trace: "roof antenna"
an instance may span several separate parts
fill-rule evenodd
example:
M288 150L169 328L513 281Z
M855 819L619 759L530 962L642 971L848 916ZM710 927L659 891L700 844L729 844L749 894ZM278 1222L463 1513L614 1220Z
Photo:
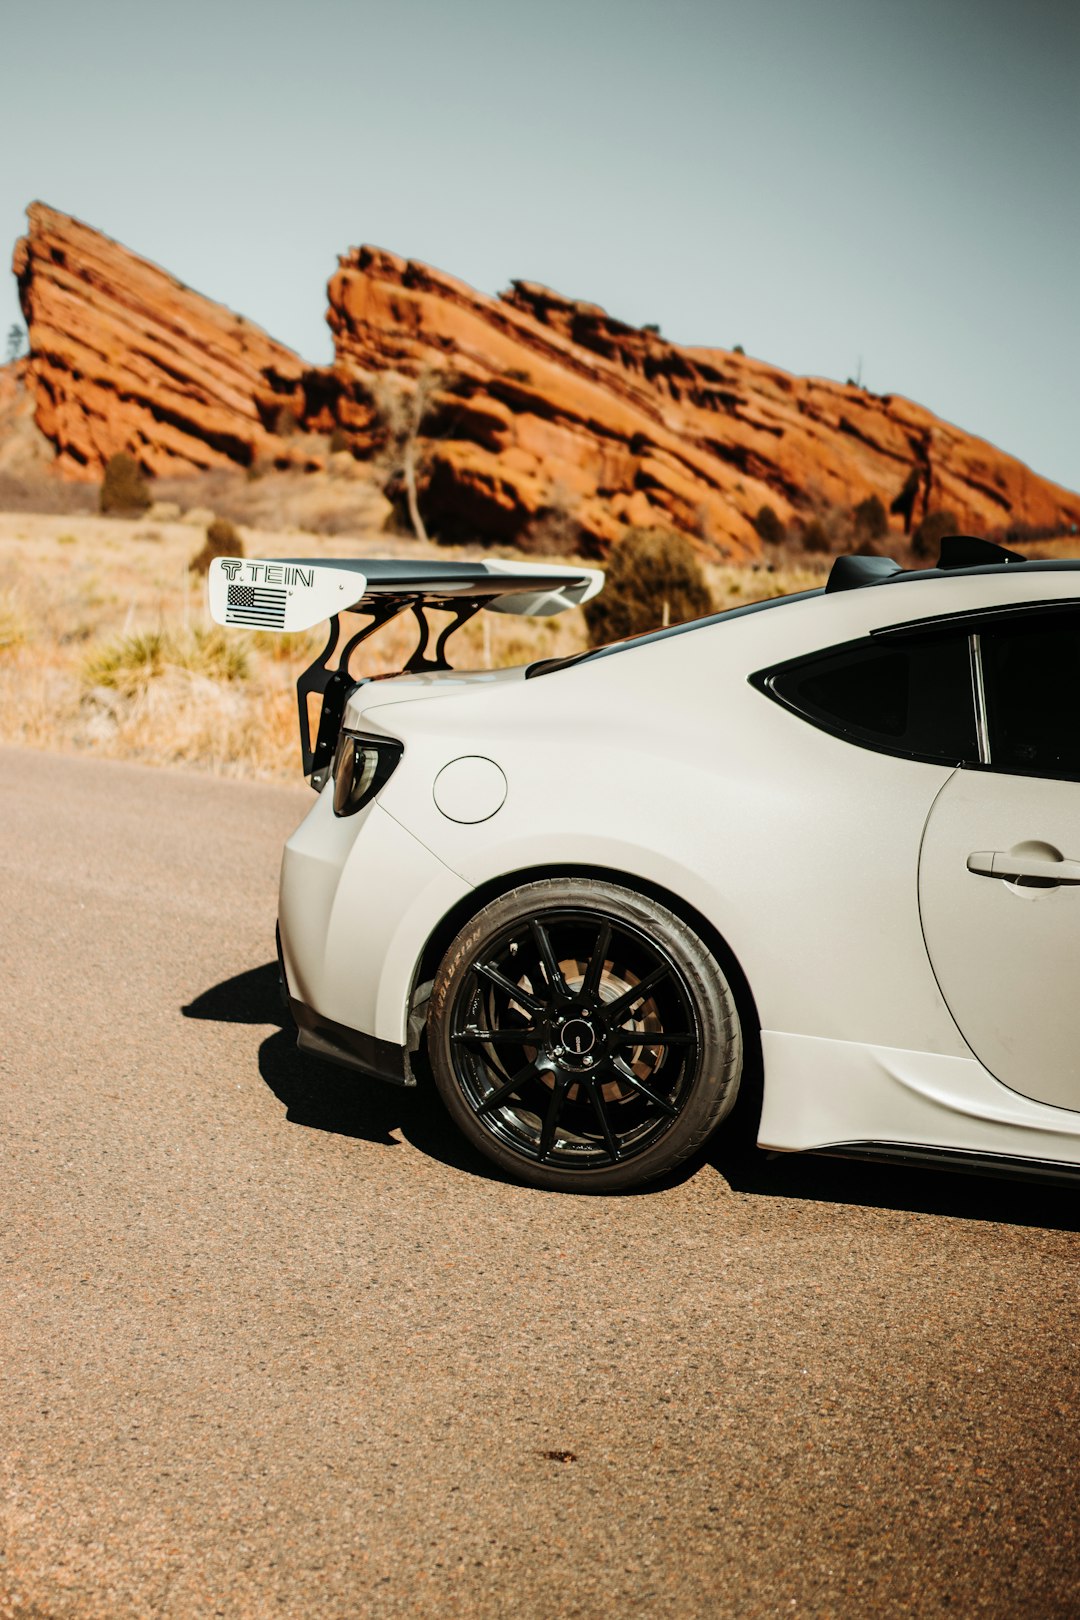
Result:
M943 571L948 571L999 564L1020 563L1027 561L1026 557L980 537L953 534L943 536L940 543L940 554L936 567Z
M827 593L858 588L881 583L886 579L902 572L901 565L894 560L886 557L858 554L844 554L835 557L825 588Z

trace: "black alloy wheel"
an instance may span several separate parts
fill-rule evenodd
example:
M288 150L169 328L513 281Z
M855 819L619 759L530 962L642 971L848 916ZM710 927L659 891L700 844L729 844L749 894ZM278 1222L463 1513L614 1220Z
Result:
M650 1178L678 1163L703 1142L734 1103L741 1064L741 1038L734 1000L718 964L698 937L668 909L614 884L571 878L528 884L491 903L461 931L440 967L431 1001L429 1047L437 1083L450 1112L476 1146L506 1170L539 1186L575 1190L617 1190Z

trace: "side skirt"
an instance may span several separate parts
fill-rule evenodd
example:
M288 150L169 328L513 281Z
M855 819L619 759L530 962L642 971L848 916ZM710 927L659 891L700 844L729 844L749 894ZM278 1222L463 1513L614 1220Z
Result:
M977 1153L918 1145L875 1142L856 1142L816 1149L823 1156L902 1165L911 1168L943 1169L964 1174L988 1176L1069 1187L1080 1186L1080 1166L1059 1162L1020 1158L992 1153Z

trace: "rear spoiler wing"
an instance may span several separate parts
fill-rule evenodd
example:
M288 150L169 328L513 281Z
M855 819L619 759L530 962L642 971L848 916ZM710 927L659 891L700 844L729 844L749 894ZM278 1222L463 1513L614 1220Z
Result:
M220 625L283 633L307 630L329 618L330 636L322 653L297 681L304 774L320 789L327 779L347 695L357 683L348 671L351 656L360 643L393 618L410 611L418 622L418 643L402 672L447 670L446 645L451 635L481 609L530 616L549 616L586 602L601 590L605 575L598 569L516 564L502 561L462 562L365 558L356 560L281 558L277 559L215 558L210 565L208 583L211 618ZM364 614L370 621L346 637L341 631L340 614ZM450 611L454 618L435 636L426 616L428 610ZM322 703L315 741L310 737L309 696L321 695Z

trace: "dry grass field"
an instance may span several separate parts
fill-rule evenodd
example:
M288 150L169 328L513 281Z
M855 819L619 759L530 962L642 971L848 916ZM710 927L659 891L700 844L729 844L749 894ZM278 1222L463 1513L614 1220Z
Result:
M84 514L6 513L0 520L0 741L198 768L233 777L295 780L299 773L294 681L322 644L323 630L301 637L219 631L208 620L205 578L188 567L204 539L203 527L188 521L119 520ZM542 621L481 614L451 642L451 660L459 667L501 667L581 650L587 643L583 616L577 611ZM245 554L271 556L468 555L377 532L364 537L244 528ZM824 562L764 570L720 566L708 571L717 609L822 583ZM400 667L413 643L405 621L388 626L361 649L364 673L385 673Z

